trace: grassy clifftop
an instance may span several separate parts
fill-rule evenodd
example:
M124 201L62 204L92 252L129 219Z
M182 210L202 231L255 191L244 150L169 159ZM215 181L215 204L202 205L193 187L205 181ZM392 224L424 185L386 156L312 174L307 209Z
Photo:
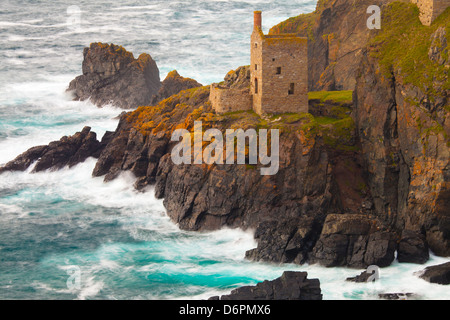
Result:
M449 71L448 50L445 46L450 43L450 7L438 17L430 27L422 25L419 19L419 11L416 5L408 3L393 2L382 11L382 27L369 43L370 54L374 57L378 58L383 68L382 72L388 75L393 71L401 72L405 82L420 88L424 92L433 96L446 94L445 91L450 90L450 84L448 76ZM442 48L442 61L436 61L432 56L433 46L437 52ZM434 36L439 29L442 33L440 38ZM442 90L435 90L438 86Z
M355 124L350 115L351 92L310 92L310 100L319 101L321 105L329 106L329 112L324 113L316 112L317 105L311 105L312 113L300 113L268 114L262 117L252 111L242 111L217 114L212 110L209 101L209 86L204 86L183 91L164 100L155 106L144 106L126 115L126 119L132 126L136 130L144 136L163 134L170 136L175 129L184 129L193 130L194 121L201 121L203 125L202 129L216 128L224 132L228 129L241 129L245 130L252 129L279 129L281 134L298 134L308 144L312 145L317 141L333 149L343 151L355 151Z
M326 7L336 1L334 0L319 0L316 7L316 10L313 12L305 14L301 14L298 16L290 18L274 26L270 29L269 34L295 33L300 34L309 38L310 40L314 37L313 32L313 28L314 24L321 14Z

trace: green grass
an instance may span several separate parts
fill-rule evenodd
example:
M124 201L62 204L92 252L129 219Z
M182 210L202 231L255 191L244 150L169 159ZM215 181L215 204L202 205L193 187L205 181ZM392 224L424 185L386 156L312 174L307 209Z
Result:
M419 19L419 11L416 5L408 3L393 2L383 11L382 24L382 28L370 42L371 52L371 56L378 58L382 68L381 73L388 78L392 77L393 70L401 72L404 82L414 85L420 88L431 97L442 95L445 90L450 90L450 84L448 76L448 72L443 65L440 65L428 58L428 51L431 45L431 35L440 27L446 28L447 38L447 42L450 43L450 7L429 26L422 25ZM434 83L442 83L442 92L436 92Z
M356 126L353 118L347 115L340 119L329 117L315 117L308 113L309 117L305 117L305 122L300 127L305 133L308 138L318 137L322 137L324 144L336 150L345 151L357 151L357 147L354 140Z
M332 124L340 120L338 119L330 117L322 116L320 117L315 117L315 120L318 125L323 125Z
M345 90L347 91L323 91L309 92L308 95L309 100L320 100L321 102L330 101L336 102L339 103L352 103L353 93L353 91L349 90Z
M309 13L301 14L298 16L290 18L274 26L269 30L269 34L273 34L294 33L298 34L304 37L308 37L309 41L315 41L313 30L317 19L318 19L325 8L331 0L319 0L316 7L316 11Z

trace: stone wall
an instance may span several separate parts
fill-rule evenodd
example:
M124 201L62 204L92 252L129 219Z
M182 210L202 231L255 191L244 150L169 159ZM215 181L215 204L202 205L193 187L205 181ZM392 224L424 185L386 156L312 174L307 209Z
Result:
M446 8L450 6L450 0L411 0L411 2L416 4L419 8L421 13L420 18L422 24L429 26L440 14L444 12Z
M307 39L299 37L293 34L283 35L264 35L259 27L252 32L251 43L251 93L253 96L253 108L255 112L259 114L268 113L293 113L308 112L308 80L307 47Z
M214 110L218 113L222 113L238 111L245 110L252 110L252 98L249 91L249 88L241 89L233 89L222 87L216 84L211 85L210 98L211 103Z
M299 37L295 34L277 35L264 35L261 29L261 12L256 11L254 15L254 29L250 40L251 52L250 76L246 75L250 83L248 88L231 89L230 86L221 86L214 83L211 87L210 100L215 111L219 113L252 109L260 115L267 113L297 113L308 112L308 65L307 38Z
M284 37L270 36L266 36L263 42L262 55L263 64L262 71L262 98L261 111L264 113L283 113L292 112L297 113L304 112L308 112L308 76L307 53L307 39L293 35Z

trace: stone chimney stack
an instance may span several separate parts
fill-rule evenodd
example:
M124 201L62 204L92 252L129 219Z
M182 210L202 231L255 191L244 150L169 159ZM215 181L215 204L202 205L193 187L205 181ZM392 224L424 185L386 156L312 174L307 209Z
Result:
M254 11L254 29L258 29L257 28L261 29L262 27L262 12L260 11Z

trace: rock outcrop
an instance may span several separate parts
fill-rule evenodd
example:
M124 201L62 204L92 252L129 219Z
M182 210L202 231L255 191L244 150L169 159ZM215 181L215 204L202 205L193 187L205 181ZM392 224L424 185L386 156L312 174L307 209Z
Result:
M101 107L105 105L110 104L126 109L131 109L143 105L150 105L153 95L157 94L161 86L159 72L159 70L155 62L149 54L143 53L136 60L131 52L126 51L123 47L112 44L110 45L102 43L92 43L89 47L85 48L83 54L84 59L82 69L83 74L72 81L67 90L71 92L74 96L74 100L85 100L89 99L96 105Z
M419 296L413 293L382 293L378 295L380 299L389 300L406 300L417 299L418 297Z
M234 70L232 70L228 72L224 78L224 81L219 85L232 89L241 89L248 88L250 85L250 78L251 74L250 70L250 66L242 66Z
M350 277L345 280L349 282L361 283L365 283L370 281L370 280L374 281L370 278L373 276L373 272L372 274L366 271L363 271L362 273L354 277Z
M107 132L102 139L102 141L98 141L95 132L92 132L90 127L85 127L82 131L70 136L64 136L58 141L51 142L49 145L34 147L25 152L4 166L0 168L0 173L7 171L26 171L32 164L36 162L32 172L38 172L50 169L58 170L66 166L71 167L79 163L83 162L89 157L98 158L100 154L109 142L112 137L113 132Z
M397 259L399 262L412 263L423 264L429 260L429 248L424 235L414 231L408 230L403 230L398 246L398 252Z
M421 278L431 283L434 283L444 285L449 285L450 283L450 262L444 264L428 267L420 273L420 278Z
M246 258L255 261L273 261L285 263L292 263L303 264L308 260L308 256L317 240L320 233L321 225L318 221L310 217L295 218L277 221L268 221L260 223L257 228L255 234L255 238L258 243L258 247L246 252Z
M196 80L180 76L178 72L175 70L168 73L168 74L164 80L161 84L161 88L159 90L157 94L152 97L151 105L155 105L159 102L163 100L184 90L190 89L203 86L199 83Z
M365 215L356 215L328 215L323 227L320 237L313 249L310 259L310 263L319 263L327 267L346 266L356 268L365 268L371 265L376 265L380 267L385 267L390 265L395 259L395 252L397 247L395 234L391 232L384 230L377 220Z
M371 16L366 13L369 6L374 5L380 6L383 12L385 5L395 0L360 0L356 1L340 0L329 1L325 0L319 0L315 12L291 18L271 28L269 34L296 33L308 38L308 61L309 91L332 90L353 90L356 83L357 71L362 52L375 31L367 29L367 19Z
M266 281L259 283L255 286L246 286L234 290L228 295L224 295L220 297L213 297L209 300L239 300L243 301L248 300L322 300L322 297L319 279L307 279L307 272L284 272L281 277L272 281Z
M74 100L85 100L90 99L91 102L100 107L110 104L126 109L134 109L140 106L154 105L163 100L181 91L203 86L193 79L181 77L176 70L169 73L164 81L160 82L159 70L155 62L149 54L143 53L136 60L132 54L119 45L99 43L94 43L85 48L83 54L84 58L82 68L83 75L76 77L69 85L67 91L72 93Z

